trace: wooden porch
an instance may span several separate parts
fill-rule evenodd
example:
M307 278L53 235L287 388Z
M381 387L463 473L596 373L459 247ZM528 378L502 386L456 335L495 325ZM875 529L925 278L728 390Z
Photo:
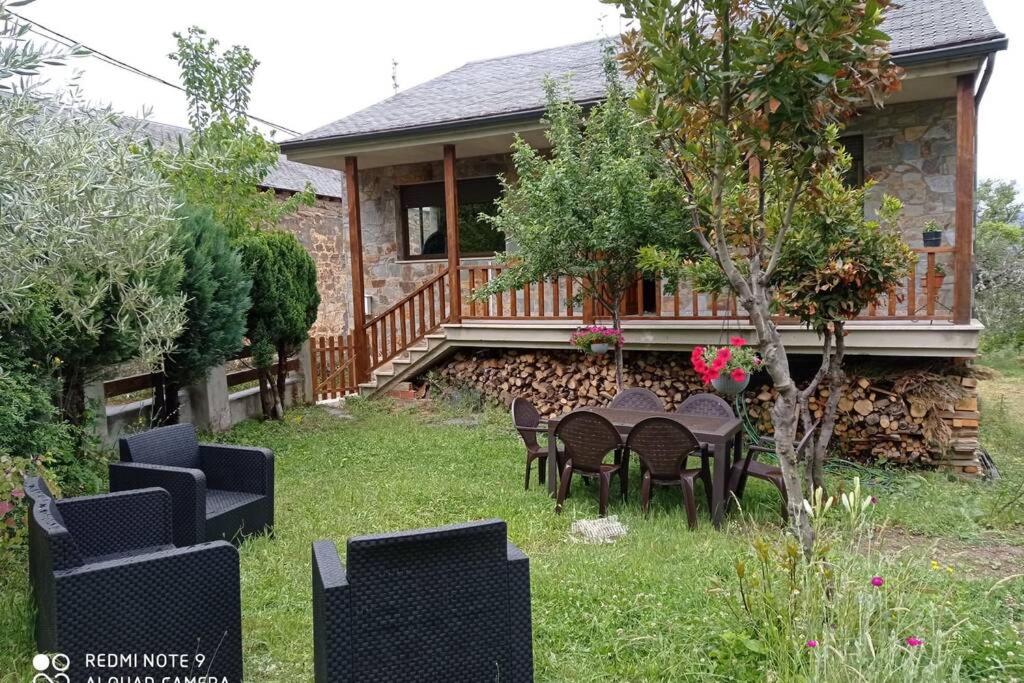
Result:
M352 326L349 335L323 345L338 349L338 359L328 364L330 371L319 376L349 377L349 385L376 385L377 375L396 376L395 365L441 345L547 347L565 345L572 327L610 320L598 302L579 297L580 283L564 276L477 301L470 294L501 272L499 264L463 261L459 251L459 205L455 144L438 144L442 148L445 216L446 262L415 289L387 309L369 316L366 312L361 210L359 198L359 156L344 156L348 203L347 209L352 281ZM980 325L972 319L973 294L972 265L976 109L973 74L957 76L957 151L955 239L952 245L917 248L918 260L907 281L851 323L848 347L852 354L969 357L975 355ZM720 330L750 331L745 317L732 296L699 294L686 289L669 294L658 279L637 279L637 290L622 321L630 348L680 350L718 339ZM816 339L793 320L778 320L795 352L815 352Z

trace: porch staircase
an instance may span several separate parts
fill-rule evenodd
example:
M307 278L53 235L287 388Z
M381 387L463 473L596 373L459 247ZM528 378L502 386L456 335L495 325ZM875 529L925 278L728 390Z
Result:
M442 327L426 336L414 345L410 346L393 359L371 371L371 378L368 382L360 383L358 389L359 395L365 397L384 395L400 386L404 382L415 377L446 353L450 345Z

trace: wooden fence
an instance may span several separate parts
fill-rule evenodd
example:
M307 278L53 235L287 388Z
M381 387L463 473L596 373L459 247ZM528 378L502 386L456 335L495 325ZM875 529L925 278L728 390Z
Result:
M313 397L315 401L339 398L358 391L355 370L355 352L354 341L351 335L311 337L309 347L312 378Z

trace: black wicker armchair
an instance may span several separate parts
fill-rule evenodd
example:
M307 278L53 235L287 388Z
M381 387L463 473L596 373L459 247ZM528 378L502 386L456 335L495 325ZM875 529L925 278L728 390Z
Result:
M112 494L56 500L41 480L32 477L25 483L30 505L29 520L30 578L36 605L36 641L40 652L57 652L68 656L70 680L160 677L166 675L203 676L235 683L242 680L241 624L239 557L235 548L224 541L181 548L172 545L171 498L165 490L150 488ZM187 653L187 661L146 661L145 655ZM116 659L100 661L85 655L116 655Z
M216 444L199 444L193 424L180 424L151 430L119 439L121 463L110 464L110 487L113 492L148 487L162 487L170 493L173 504L173 536L175 546L182 547L213 540L237 541L249 535L272 531L274 519L274 456L269 449Z
M317 683L340 683L378 681L428 682L443 681L533 681L529 559L507 540L506 524L499 519L348 539L346 565L342 567L334 542L320 541L313 543L313 622L315 677Z

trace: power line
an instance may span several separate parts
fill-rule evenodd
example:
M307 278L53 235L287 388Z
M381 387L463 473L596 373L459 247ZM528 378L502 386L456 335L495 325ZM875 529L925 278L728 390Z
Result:
M30 31L41 37L58 43L66 47L80 47L88 50L91 55L108 64L154 81L187 94L187 90L177 84L150 73L85 44L7 9L8 13L30 24ZM231 108L233 112L243 114L248 118L296 136L302 135L297 131L254 115ZM47 35L36 30L37 28L53 35Z

